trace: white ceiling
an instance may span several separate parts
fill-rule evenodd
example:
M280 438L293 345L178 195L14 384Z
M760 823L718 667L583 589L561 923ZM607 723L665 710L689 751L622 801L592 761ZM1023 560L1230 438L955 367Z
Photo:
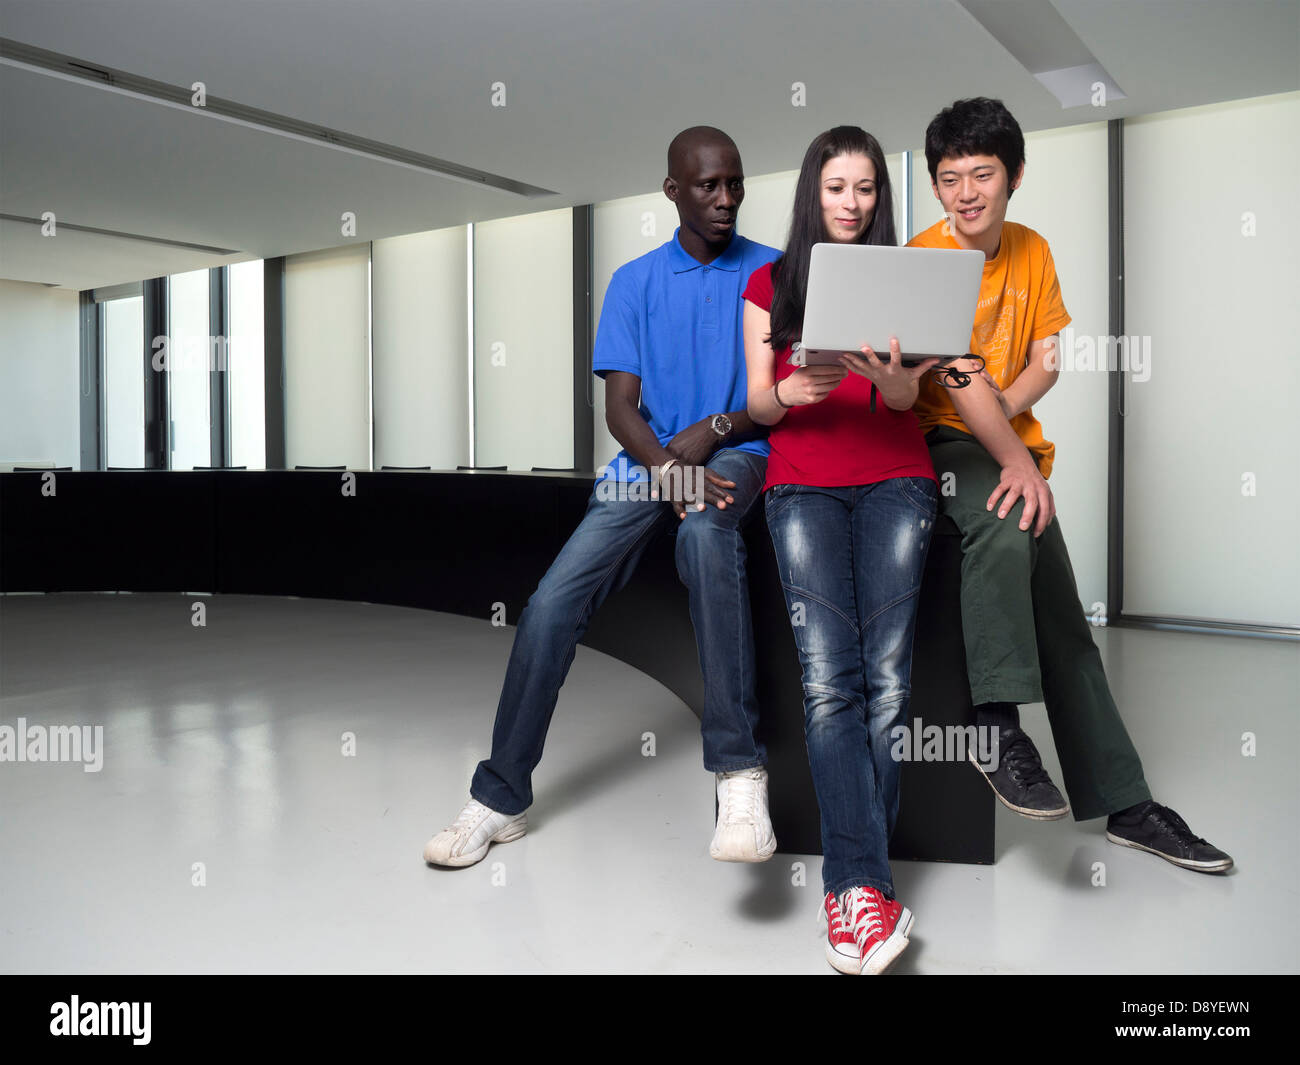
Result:
M0 221L0 277L78 289L642 193L661 184L667 141L684 126L711 123L732 134L750 175L795 169L812 135L845 121L867 127L890 152L920 148L925 126L936 111L960 96L987 95L1003 98L1027 131L1300 89L1300 0L1028 0L1051 3L1128 97L1107 107L1062 109L1054 97L955 0L122 0L0 0L0 36L180 86L203 80L209 94L557 191L555 196L527 199L312 145L8 65L0 65L0 214L32 218L51 210L61 222L236 251L226 255L65 229L52 239L25 222ZM340 235L342 212L357 213L357 237ZM807 107L791 107L791 84L807 84ZM507 107L491 107L491 85L506 83Z

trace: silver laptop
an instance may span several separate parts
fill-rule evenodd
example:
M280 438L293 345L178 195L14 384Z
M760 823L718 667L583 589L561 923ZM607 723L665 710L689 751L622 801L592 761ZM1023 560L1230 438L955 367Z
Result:
M842 352L860 353L862 345L869 345L880 359L888 361L890 335L898 337L905 364L935 357L948 361L968 354L985 257L980 251L818 243L812 248L802 339L788 361L795 365L835 364Z

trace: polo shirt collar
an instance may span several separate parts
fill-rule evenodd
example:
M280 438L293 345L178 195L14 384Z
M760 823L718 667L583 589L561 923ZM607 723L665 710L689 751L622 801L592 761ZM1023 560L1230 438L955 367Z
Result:
M733 230L732 238L723 254L707 265L711 268L735 272L739 270L743 255L741 247L742 243L737 232ZM676 274L699 268L704 265L684 250L679 240L680 226L674 230L670 253L671 268Z

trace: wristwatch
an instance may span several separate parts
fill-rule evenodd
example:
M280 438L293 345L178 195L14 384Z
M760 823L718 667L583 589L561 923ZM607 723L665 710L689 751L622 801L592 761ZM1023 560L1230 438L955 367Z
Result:
M711 421L711 426L713 430L720 438L724 438L732 432L733 424L726 414L721 413L714 416Z

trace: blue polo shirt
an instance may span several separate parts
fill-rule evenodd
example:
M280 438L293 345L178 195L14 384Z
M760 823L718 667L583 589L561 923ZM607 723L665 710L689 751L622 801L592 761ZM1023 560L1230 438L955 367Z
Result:
M642 382L640 411L662 446L689 425L716 414L747 408L747 380L743 335L741 295L753 271L779 257L781 252L734 233L725 253L705 266L684 251L675 229L672 239L654 250L621 266L614 274L605 295L594 345L593 371L603 378L611 370L635 373ZM597 483L611 477L622 482L645 479L637 461L624 449L615 456ZM765 437L735 444L735 448L765 457L770 451Z

